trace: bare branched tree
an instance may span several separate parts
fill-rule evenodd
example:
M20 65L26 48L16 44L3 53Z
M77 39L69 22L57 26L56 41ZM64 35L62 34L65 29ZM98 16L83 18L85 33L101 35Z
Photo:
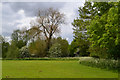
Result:
M34 36L37 36L38 34L40 34L40 33L44 35L46 41L47 50L49 50L50 47L51 40L53 36L55 33L59 33L60 32L59 25L64 23L64 14L61 14L57 9L50 8L46 10L38 10L38 13L37 13L37 19L36 19L35 25L32 28L27 31L30 32L32 31L33 33L32 33L33 36L33 33L34 33ZM35 32L33 32L35 30ZM33 30L33 29L35 29ZM33 31L32 30L33 30Z

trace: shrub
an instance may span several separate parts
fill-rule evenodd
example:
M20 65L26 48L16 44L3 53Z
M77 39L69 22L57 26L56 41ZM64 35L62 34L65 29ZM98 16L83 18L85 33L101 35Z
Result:
M37 57L44 57L46 54L46 44L44 40L38 39L35 41L30 43L28 47L29 53L32 55L30 56Z
M26 46L22 47L19 51L20 51L20 58L30 57L29 51L27 47L28 46Z
M62 52L61 57L68 57L69 55L69 48L68 50L69 45L68 41L65 39L60 38L62 37L56 37L58 38L54 38L51 42L51 46L57 43L61 45L61 54Z
M61 46L59 43L54 43L56 44L53 44L49 51L50 58L51 57L61 57L62 53Z
M118 64L118 60L102 59L97 58L89 57L82 58L84 57L80 58L79 63L85 65L89 66L94 67L105 69L116 70L118 70L119 66Z

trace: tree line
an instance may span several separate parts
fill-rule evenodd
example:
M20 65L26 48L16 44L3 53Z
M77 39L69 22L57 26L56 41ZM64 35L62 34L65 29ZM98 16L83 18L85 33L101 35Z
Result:
M100 58L107 58L118 59L120 56L120 21L120 2L85 2L83 7L79 7L78 11L79 13L79 17L75 18L72 23L73 27L74 26L73 30L74 38L70 45L67 40L60 37L55 38L55 34L59 33L60 31L60 25L65 23L65 20L64 16L66 16L60 12L56 9L50 8L46 10L38 10L37 15L37 19L31 23L31 27L30 29L16 30L12 33L11 38L12 39L10 43L5 41L3 37L2 36L0 37L2 46L2 57L5 58L17 58L36 57L66 57L85 56L90 56Z

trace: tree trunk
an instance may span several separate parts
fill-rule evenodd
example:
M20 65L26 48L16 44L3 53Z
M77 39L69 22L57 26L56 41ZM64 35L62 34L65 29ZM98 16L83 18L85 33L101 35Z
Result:
M50 48L51 42L52 34L50 34L48 40L47 41L46 50L47 54L46 55L50 54L48 52Z

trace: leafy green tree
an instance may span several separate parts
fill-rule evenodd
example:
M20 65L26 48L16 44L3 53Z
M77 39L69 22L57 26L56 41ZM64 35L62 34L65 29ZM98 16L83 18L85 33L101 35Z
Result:
M115 2L94 2L93 6L97 13L97 15L102 16L102 15L107 13L111 7L113 7Z
M17 30L14 30L11 36L12 42L11 40L11 44L8 48L8 51L5 56L7 57L5 58L18 58L22 56L23 55L21 55L19 50L23 47L27 45L27 40L28 42L27 35L22 33L22 30L21 32L18 28ZM6 45L7 45L7 44L6 43ZM4 50L4 49L3 48L3 50Z
M69 48L68 50L69 45L68 41L64 39L63 39L60 44L61 44L62 53L62 57L68 57L69 55Z
M26 38L24 34L23 36L21 32L18 28L18 30L13 31L11 38L12 38L12 43L13 41L17 48L18 47L20 49L27 44L27 39L24 38Z
M75 31L73 32L74 34L75 39L82 39L87 40L87 36L88 37L86 33L87 29L87 25L91 24L90 23L91 18L92 19L96 12L93 8L92 3L90 2L85 2L85 3L83 7L79 7L78 13L79 11L79 18L78 16L75 20L74 18L74 22L71 24L74 26L73 30Z
M74 26L73 30L74 30L73 34L74 32L74 38L75 38L73 42L71 44L71 48L70 46L72 56L74 52L75 54L76 50L80 55L81 56L88 56L89 54L88 50L89 46L89 41L87 39L89 36L86 34L87 30L87 25L89 25L91 20L92 18L93 20L93 18L97 13L97 12L94 8L91 2L85 2L84 6L79 8L78 13L79 11L79 17L76 18L72 24ZM79 52L78 50L79 48Z
M89 55L88 48L90 52L91 51L94 51L92 50L97 51L95 50L99 51L100 55L104 49L105 50L104 48L102 49L98 46L94 48L94 49L90 47L89 49L89 47L91 43L89 42L88 38L90 37L88 33L87 35L87 29L88 31L87 26L89 26L91 24L91 20L94 20L93 23L96 22L95 17L97 20L98 17L99 19L102 15L106 14L113 5L112 1L111 3L105 2L95 2L93 3L89 2L85 2L84 6L79 8L79 17L76 18L72 24L74 26L73 30L74 30L73 34L74 32L74 38L75 38L71 45L74 45L74 47L72 46L70 47L71 51L71 55L72 54L76 52L79 52L80 56L83 56L87 54ZM97 29L99 30L98 33L100 32L101 34L101 30ZM97 18L94 16L98 15L97 16Z
M92 43L91 48L93 48L93 49L97 47L100 49L98 49L100 53L101 49L102 50L104 50L104 54L102 51L101 54L102 52L105 56L106 53L106 57L104 58L112 58L116 59L119 58L120 48L117 46L120 46L120 35L119 31L120 33L119 20L119 15L120 15L119 11L118 11L120 7L119 6L118 7L119 3L114 3L114 6L109 9L107 13L103 14L101 17L97 16L96 15L95 19L92 20L90 26L88 28L89 39L91 42Z
M79 43L75 41L77 40L74 39L69 46L69 50L70 52L69 56L72 57L76 56L74 55L76 54L74 54L77 49L79 46L78 45Z
M19 58L20 55L19 50L15 45L15 44L16 43L12 42L8 49L8 52L6 54L6 58L10 59L14 59Z

